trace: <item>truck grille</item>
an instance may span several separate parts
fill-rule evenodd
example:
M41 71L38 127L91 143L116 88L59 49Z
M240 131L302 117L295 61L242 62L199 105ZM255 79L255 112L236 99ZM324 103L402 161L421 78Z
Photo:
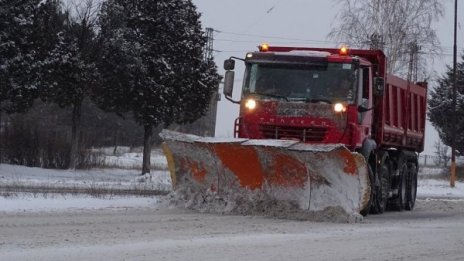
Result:
M324 127L290 127L271 125L260 125L260 131L262 135L265 139L297 139L304 142L319 142L323 141L327 133L328 129Z

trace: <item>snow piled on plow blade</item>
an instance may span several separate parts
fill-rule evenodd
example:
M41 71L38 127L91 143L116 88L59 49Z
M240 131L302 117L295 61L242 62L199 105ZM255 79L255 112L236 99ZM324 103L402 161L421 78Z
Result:
M246 214L264 214L275 213L275 216L283 217L291 213L300 218L306 214L323 213L322 216L344 213L348 216L358 213L367 206L370 194L370 188L367 165L363 157L359 154L351 152L342 145L311 145L289 140L262 140L206 138L164 130L160 135L164 141L163 148L167 158L174 189L178 197L187 201L190 207L210 211L222 207L221 211L226 212Z

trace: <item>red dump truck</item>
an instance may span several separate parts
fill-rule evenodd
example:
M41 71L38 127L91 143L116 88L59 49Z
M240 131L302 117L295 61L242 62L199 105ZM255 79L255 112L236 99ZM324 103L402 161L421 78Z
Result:
M227 191L259 192L274 200L295 203L300 209L315 211L330 207L341 207L349 212L368 213L382 213L385 209L412 210L416 199L418 164L418 153L423 152L426 114L427 83L414 83L386 73L387 59L381 50L372 50L269 46L264 44L259 47L259 51L247 53L244 59L233 57L224 62L226 72L224 90L226 98L240 105L240 114L235 123L235 140L188 138L164 134L171 174L181 188L182 184L201 193L212 192L227 196ZM245 71L240 102L232 99L235 59L245 62Z

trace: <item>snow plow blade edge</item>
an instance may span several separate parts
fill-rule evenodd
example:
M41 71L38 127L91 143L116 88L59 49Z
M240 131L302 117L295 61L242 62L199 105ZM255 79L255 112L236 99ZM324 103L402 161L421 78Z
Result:
M166 155L174 189L178 193L184 193L186 197L198 194L213 193L218 196L224 198L232 197L237 194L258 193L268 199L295 204L303 211L320 211L330 207L341 207L348 213L358 213L367 207L370 195L370 185L367 164L362 155L350 151L342 145L312 145L289 140L262 140L205 138L164 130L160 135L164 141L163 148Z

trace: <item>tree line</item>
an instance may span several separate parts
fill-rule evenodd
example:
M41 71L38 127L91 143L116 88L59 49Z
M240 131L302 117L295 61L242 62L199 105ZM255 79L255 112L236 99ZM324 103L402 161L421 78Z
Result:
M69 110L71 130L69 157L69 168L76 168L79 151L79 135L82 124L83 106L94 106L105 112L110 112L123 117L129 117L143 129L144 158L142 174L149 172L150 154L154 128L176 124L191 123L206 113L212 95L217 88L220 79L213 59L203 59L207 39L200 23L200 14L191 0L149 0L139 1L117 0L95 1L91 0L77 1L45 0L0 0L0 111L7 114L28 112L35 103L50 104Z

